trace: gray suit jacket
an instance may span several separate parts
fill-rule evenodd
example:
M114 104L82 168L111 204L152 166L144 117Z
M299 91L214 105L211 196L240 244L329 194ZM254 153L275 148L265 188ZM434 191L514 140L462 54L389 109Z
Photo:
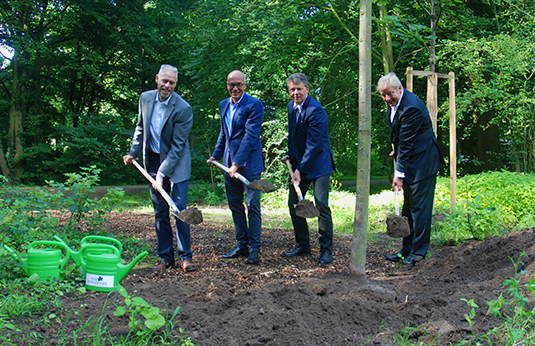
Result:
M191 159L188 139L193 123L193 114L190 105L175 92L171 96L166 112L162 121L162 127L160 149L160 165L159 170L174 183L178 183L189 179L191 172ZM141 94L139 99L138 118L131 145L129 154L136 158L142 150L143 165L147 170L151 119L156 96L158 90L150 90Z

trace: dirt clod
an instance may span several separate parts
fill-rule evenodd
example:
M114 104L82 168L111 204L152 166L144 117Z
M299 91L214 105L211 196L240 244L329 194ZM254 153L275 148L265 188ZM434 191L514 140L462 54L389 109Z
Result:
M319 211L311 201L304 199L300 201L299 201L295 207L295 211L298 216L304 218L311 218L318 217L319 215Z
M267 192L267 193L276 191L277 189L272 182L265 180L256 180L252 182L251 182L249 186L249 188L263 192Z
M182 221L191 225L195 225L199 224L203 222L203 219L202 212L197 209L198 208L192 207L186 209L178 214L179 219Z
M403 238L410 235L410 228L407 217L403 216L389 216L386 221L387 227L386 234L391 237L396 238Z

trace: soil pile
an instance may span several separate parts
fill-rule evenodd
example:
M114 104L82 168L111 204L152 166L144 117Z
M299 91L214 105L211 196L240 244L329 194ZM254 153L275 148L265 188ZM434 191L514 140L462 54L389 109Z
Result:
M517 231L501 238L492 237L483 242L469 242L456 247L447 247L440 250L432 248L430 257L414 266L387 262L382 255L398 251L401 240L385 236L367 248L366 280L358 281L349 277L349 267L352 236L335 236L332 266L320 267L317 263L319 253L316 234L312 232L313 252L311 257L288 259L281 257L282 252L294 249L293 230L263 229L260 266L245 265L245 258L226 261L219 257L235 246L234 230L205 222L191 227L194 261L199 270L187 274L178 268L173 268L161 274L152 273L153 262L145 268L137 267L121 282L128 291L157 306L164 300L171 311L180 305L180 312L175 320L176 327L184 328L196 345L208 346L213 345L388 345L392 338L407 326L422 328L411 336L428 343L435 339L435 344L446 344L460 340L470 329L464 317L469 308L461 299L473 299L479 306L475 320L480 322L486 310L488 301L496 299L503 290L503 281L514 276L514 262L525 252L522 269L535 273L535 236L533 230ZM116 236L123 234L134 235L156 245L153 216L128 213L113 213L109 231ZM113 316L114 302L122 303L118 294L114 293L109 297L106 315L112 333L127 333L127 319ZM83 317L100 316L107 294L94 292L89 295L81 312ZM66 301L65 311L71 308L79 311L80 301ZM498 323L497 319L486 317L482 330ZM522 282L526 282L530 279L527 273Z

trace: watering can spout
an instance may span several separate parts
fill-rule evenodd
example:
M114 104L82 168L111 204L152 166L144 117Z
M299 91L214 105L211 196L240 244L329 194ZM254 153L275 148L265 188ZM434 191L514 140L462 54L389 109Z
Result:
M138 262L145 257L148 253L149 252L145 251L144 252L140 254L129 263L128 265L118 264L117 273L117 278L118 282L122 281L130 271L135 265Z
M54 235L54 239L65 245L65 249L69 255L69 257L73 259L73 262L78 263L80 263L80 252L74 250L70 248L66 242L58 236L56 235Z
M14 258L16 260L20 262L21 264L21 266L26 275L28 275L28 269L27 262L27 258L20 258L15 250L10 247L9 246L4 244L3 246L5 250L9 252Z

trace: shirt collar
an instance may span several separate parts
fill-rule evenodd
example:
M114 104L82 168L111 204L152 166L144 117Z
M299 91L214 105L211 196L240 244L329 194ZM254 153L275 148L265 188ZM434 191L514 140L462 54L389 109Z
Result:
M302 105L306 100L308 97L308 93L307 95L303 101L303 102L299 104L294 102L293 108L298 110L301 111L302 107Z
M160 104L163 105L168 106L169 102L172 97L172 95L169 97L163 102L162 103L159 99L159 95L160 94L156 93L155 100L155 102Z
M235 103L232 102L232 97L229 98L229 103L231 107L237 107L244 97L246 93L244 92L239 100Z

